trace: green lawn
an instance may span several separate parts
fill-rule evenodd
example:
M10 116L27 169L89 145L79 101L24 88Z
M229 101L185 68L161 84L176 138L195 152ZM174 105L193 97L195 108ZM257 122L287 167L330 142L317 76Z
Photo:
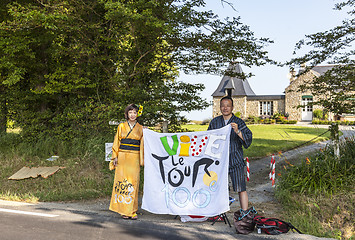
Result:
M327 129L320 128L306 127L286 125L273 124L271 125L250 125L248 126L253 133L253 142L251 146L243 152L245 157L254 158L260 157L267 156L274 153L276 154L280 151L285 151L296 147L312 139L326 131ZM182 127L187 129L190 131L204 131L208 129L208 125L183 125ZM312 141L312 143L322 141L330 138L330 134L329 132Z

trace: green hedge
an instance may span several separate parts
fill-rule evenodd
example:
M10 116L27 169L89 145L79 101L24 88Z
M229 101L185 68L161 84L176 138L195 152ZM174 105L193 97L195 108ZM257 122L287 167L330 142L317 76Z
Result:
M257 121L249 121L249 119L245 120L246 124L250 125L251 124L276 124L274 123L279 124L296 124L297 122L297 120L286 120L278 121L274 119L262 119L256 122Z
M313 119L312 124L323 125L331 125L333 123L338 123L340 125L355 125L355 121L335 121L319 120L314 120Z

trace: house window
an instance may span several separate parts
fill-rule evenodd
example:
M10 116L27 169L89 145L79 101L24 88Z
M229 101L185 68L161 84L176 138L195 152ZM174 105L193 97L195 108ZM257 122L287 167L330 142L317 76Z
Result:
M273 101L260 101L260 115L269 115L269 116L273 115Z
M305 112L312 112L313 110L313 106L311 104L313 101L313 97L311 96L305 95L303 96L302 97L302 104L303 106L302 111Z

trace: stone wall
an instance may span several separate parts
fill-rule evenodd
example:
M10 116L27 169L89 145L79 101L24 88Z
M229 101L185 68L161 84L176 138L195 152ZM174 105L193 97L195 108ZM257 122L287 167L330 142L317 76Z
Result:
M242 113L241 114L241 118L243 118L247 117L247 101L246 96L239 96L237 97L233 97L234 105L233 112L234 114L238 112Z
M288 120L295 120L300 121L302 118L302 108L301 108L296 107L302 104L302 95L312 95L310 91L302 92L298 92L299 86L304 82L302 81L308 80L306 81L313 79L314 75L310 72L307 73L291 81L289 86L285 89L285 113L289 114Z
M277 113L285 114L285 99L277 99L279 100L274 100L274 113L278 112Z
M245 117L253 116L258 117L260 115L259 110L260 112L260 108L259 101L257 100L248 100L247 103L247 116Z
M221 115L220 110L220 99L223 97L213 97L212 115L212 118L214 118L220 115Z

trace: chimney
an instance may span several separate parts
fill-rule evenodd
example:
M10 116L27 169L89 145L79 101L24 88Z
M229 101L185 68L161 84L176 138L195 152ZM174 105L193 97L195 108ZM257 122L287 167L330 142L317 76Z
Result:
M289 74L290 83L291 82L293 82L296 78L296 72L294 68L291 68Z
M306 63L302 63L300 66L299 73L303 73L306 69L307 67Z

